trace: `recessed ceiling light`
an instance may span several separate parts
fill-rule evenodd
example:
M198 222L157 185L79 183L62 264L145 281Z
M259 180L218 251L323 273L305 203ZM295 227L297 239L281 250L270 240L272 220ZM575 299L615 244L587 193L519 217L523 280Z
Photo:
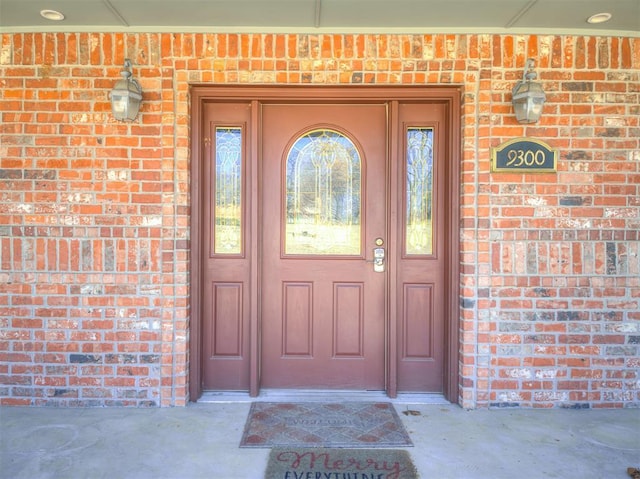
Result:
M594 14L587 19L587 22L591 24L598 24L603 23L609 21L612 17L611 13L605 12L602 13Z
M40 11L40 15L44 18L48 20L55 21L60 21L64 20L65 16L64 14L58 11L46 9Z

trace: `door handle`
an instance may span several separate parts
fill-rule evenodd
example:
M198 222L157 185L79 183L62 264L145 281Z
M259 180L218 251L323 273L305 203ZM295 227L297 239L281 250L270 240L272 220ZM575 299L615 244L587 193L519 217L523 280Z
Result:
M384 244L384 240L381 238L376 238L375 242L376 246L373 250L373 260L364 260L368 263L373 263L374 272L385 272L385 260L386 256L385 249L381 246Z
M374 256L373 262L374 272L385 272L385 249L381 247L376 247L373 251L373 258Z

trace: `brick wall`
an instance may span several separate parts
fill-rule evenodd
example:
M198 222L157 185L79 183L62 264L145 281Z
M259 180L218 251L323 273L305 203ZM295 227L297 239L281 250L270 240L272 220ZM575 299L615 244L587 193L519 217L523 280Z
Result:
M0 54L0 255L0 405L184 405L188 399L189 84L456 84L463 85L461 183L461 404L467 407L505 406L540 407L637 407L640 403L640 39L611 37L476 35L372 35L3 33ZM534 175L490 173L490 148L519 135L537 138L560 150L558 172ZM509 97L528 57L537 58L536 69L547 95L543 119L535 126L520 126L513 119ZM141 115L131 124L116 123L111 119L108 95L127 56L145 92Z

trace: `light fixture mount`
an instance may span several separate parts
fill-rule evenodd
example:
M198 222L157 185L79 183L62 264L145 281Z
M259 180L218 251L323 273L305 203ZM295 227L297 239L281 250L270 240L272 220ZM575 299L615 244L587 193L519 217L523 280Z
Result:
M142 98L142 91L140 85L132 76L132 65L130 59L125 59L122 72L120 72L122 79L117 82L111 92L111 102L112 112L115 119L121 121L134 121L139 111Z
M598 13L591 16L586 20L590 24L597 24L604 23L608 21L612 18L612 14L608 12L601 12L603 13Z
M65 19L65 15L62 13L58 11L49 9L44 9L40 11L40 15L44 18L51 21L61 21Z
M530 57L526 63L522 79L514 87L512 93L512 103L516 117L518 122L524 124L536 123L539 119L541 115L546 96L540 84L534 81L538 77L533 69L535 61Z

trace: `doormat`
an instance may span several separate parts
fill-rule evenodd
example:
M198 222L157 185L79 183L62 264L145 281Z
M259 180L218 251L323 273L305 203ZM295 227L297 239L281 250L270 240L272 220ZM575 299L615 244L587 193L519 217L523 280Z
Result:
M284 403L254 402L251 407L244 431L240 447L326 447L349 448L393 447L412 446L412 442L392 404L385 403L352 402L330 403L311 402L301 403Z
M264 479L350 478L355 479L418 479L417 472L408 452L403 450L383 449L333 449L311 448L278 448L271 451Z

